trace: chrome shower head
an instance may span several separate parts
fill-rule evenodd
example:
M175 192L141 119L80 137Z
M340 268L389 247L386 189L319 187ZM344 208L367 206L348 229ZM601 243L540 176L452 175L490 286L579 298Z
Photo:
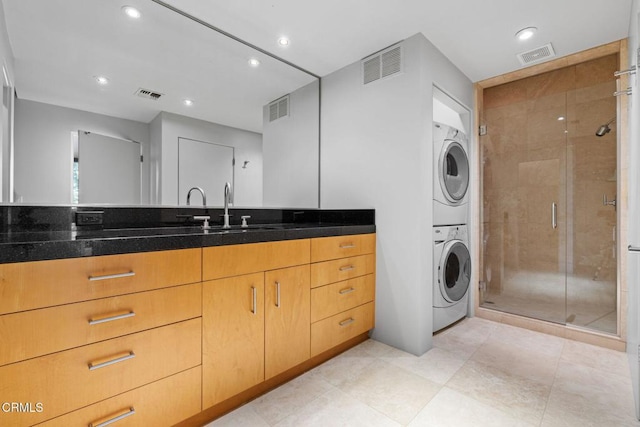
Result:
M614 122L616 118L614 117L605 124L600 126L596 132L595 135L599 137L601 137L605 135L611 131L611 129L609 125Z
M611 128L606 124L601 126L600 126L596 132L596 136L601 137L603 136L611 131Z

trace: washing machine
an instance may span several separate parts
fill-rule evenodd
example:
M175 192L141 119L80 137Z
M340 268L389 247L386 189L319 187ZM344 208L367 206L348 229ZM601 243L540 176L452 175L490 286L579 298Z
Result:
M433 129L433 159L434 163L433 204L433 225L438 226L464 224L468 224L468 192L470 175L468 155L468 141L466 135L461 131L445 124L434 122Z
M433 285L433 333L446 327L466 316L468 311L469 291L471 272L471 259L469 249L468 232L466 224L465 225L433 227L434 246L433 257L433 272L434 276Z

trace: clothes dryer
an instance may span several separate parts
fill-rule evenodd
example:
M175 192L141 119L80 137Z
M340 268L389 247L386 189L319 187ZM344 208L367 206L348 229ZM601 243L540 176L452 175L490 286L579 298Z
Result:
M468 233L466 225L433 227L434 240L433 261L433 332L437 331L465 317L468 311L469 291L471 272L471 259L469 249Z
M433 129L433 169L434 173L433 184L433 225L438 226L464 224L468 223L468 192L470 175L468 155L468 141L466 135L461 131L445 124L434 122Z

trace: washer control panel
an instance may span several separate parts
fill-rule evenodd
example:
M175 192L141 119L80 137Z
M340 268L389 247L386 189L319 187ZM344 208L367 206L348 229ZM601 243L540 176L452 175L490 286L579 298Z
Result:
M452 226L439 226L433 228L433 234L434 242L442 241L457 240L467 240L467 225L454 225Z

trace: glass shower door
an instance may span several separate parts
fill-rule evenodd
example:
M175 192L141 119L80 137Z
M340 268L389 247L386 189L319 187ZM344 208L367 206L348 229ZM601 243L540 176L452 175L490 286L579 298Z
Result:
M480 138L482 151L483 207L482 276L481 306L515 314L615 334L618 328L616 238L616 186L617 177L616 100L611 94L617 89L613 75L618 63L617 54L483 90L483 111L488 134ZM601 130L606 122L612 124L608 133Z
M553 72L485 90L484 111L488 133L481 138L483 154L483 272L485 287L481 306L497 310L557 323L566 323L566 178L567 104L566 91L547 83L560 76L550 76Z
M600 59L576 65L576 88L568 94L571 117L567 150L568 233L567 250L567 324L617 334L617 298L616 223L617 151L616 98L610 95L617 89L613 74L617 69L618 55L611 55ZM600 126L611 121L610 131L601 136L595 135Z

